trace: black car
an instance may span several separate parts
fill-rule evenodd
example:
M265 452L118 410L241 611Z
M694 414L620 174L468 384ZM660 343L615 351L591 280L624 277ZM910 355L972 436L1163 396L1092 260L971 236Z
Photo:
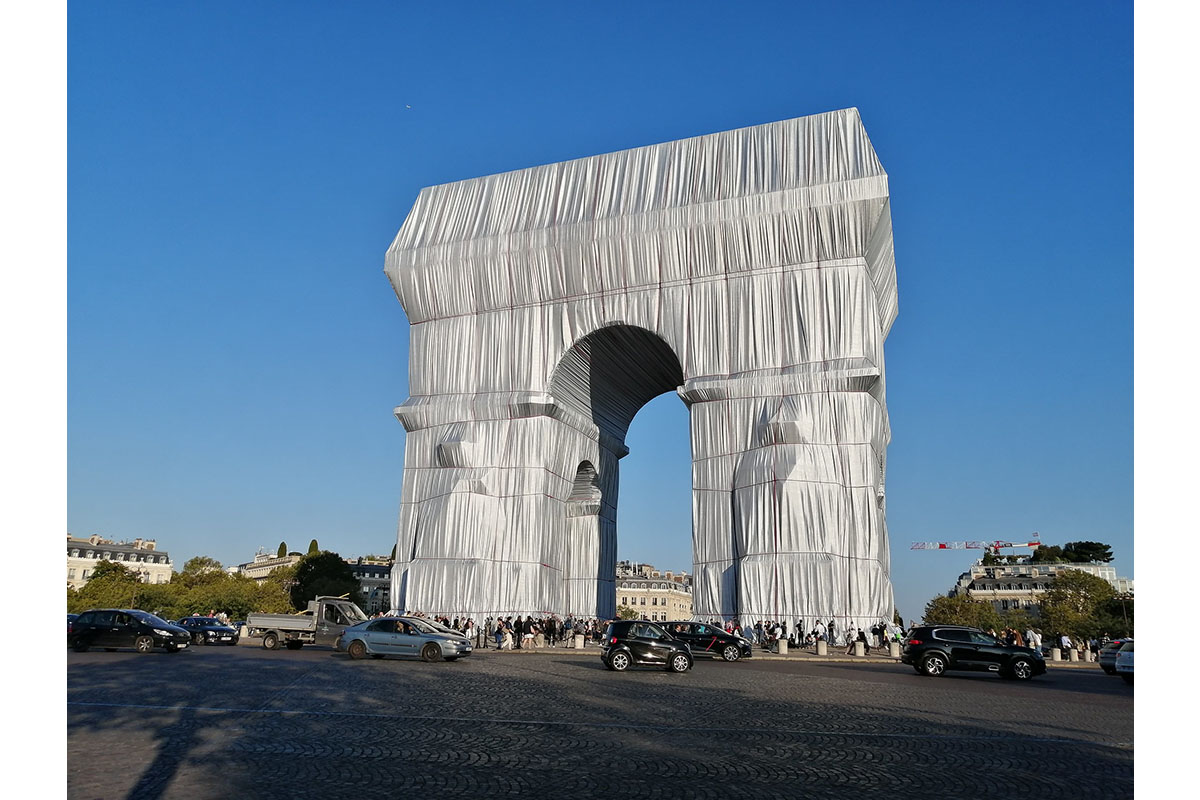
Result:
M162 647L169 653L176 653L189 646L190 636L187 631L145 611L130 609L93 609L80 614L72 625L68 640L75 652L83 652L92 647L100 647L110 651L123 647L132 647L141 653L148 653L157 647Z
M684 673L692 667L693 660L688 644L674 637L658 625L650 622L625 620L611 622L606 630L601 646L601 659L607 668L617 671L624 671L633 665L646 665L663 666L672 672Z
M749 658L753 655L751 643L714 625L689 621L672 621L661 624L663 628L675 638L688 644L693 656L704 656L723 659L729 662L737 661L742 658Z
M900 661L911 666L921 675L940 677L948 670L970 670L994 672L1005 678L1026 680L1046 672L1045 662L1041 654L1030 648L1006 644L980 629L962 626L940 625L929 625L912 628L904 642Z
M176 624L190 633L192 645L206 644L219 644L236 645L240 638L237 630L215 618L202 616L193 616L178 620Z

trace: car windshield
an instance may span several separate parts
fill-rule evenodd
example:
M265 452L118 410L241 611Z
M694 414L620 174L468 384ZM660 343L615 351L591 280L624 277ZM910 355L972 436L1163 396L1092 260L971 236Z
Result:
M420 619L413 618L404 620L414 628L423 633L430 633L439 634L443 632L438 625Z
M151 613L137 610L134 610L129 612L132 616L141 621L148 624L153 625L165 626L171 624Z

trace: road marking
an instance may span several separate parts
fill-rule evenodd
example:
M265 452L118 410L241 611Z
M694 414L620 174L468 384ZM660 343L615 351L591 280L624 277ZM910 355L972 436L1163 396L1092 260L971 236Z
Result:
M266 714L381 719L440 722L458 722L474 724L489 724L646 730L664 732L739 733L786 734L804 736L842 736L866 738L893 739L958 740L988 742L1017 740L1036 743L1091 744L1100 747L1119 749L1132 749L1132 742L1108 743L1050 737L1027 737L1007 732L993 736L976 736L894 733L831 731L784 728L743 727L735 728L654 725L631 723L613 723L419 715L312 710L216 707L177 705L158 705L68 701L68 707L118 708L143 710L208 712L242 714Z

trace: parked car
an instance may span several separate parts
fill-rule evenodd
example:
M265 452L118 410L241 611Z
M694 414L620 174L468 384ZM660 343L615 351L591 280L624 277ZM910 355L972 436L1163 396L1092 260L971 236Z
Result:
M690 670L693 664L693 657L688 644L684 641L677 639L657 624L645 621L623 620L610 623L605 632L601 645L601 660L609 670L624 671L634 665L664 666L670 671L681 673Z
M663 628L675 638L687 643L694 657L699 656L723 659L728 662L735 662L742 658L750 658L752 654L752 644L743 638L727 632L719 627L711 624L688 621L671 621L662 624Z
M1101 649L1098 655L1098 662L1101 669L1106 673L1110 675L1116 675L1115 662L1118 652L1123 644L1132 640L1132 638L1125 638L1112 640Z
M1117 653L1114 665L1116 673L1128 684L1132 685L1134 681L1134 642L1131 638L1121 646Z
M1005 678L1027 680L1046 672L1044 657L1032 648L1006 644L980 629L962 626L938 625L913 627L904 642L900 661L911 666L920 674L933 677L943 676L947 670L970 670L994 672Z
M369 655L378 659L388 655L407 656L417 656L428 662L441 660L452 661L471 654L473 646L460 635L449 635L434 627L429 621L414 617L392 616L368 620L346 628L334 643L335 649L341 652L346 652L354 659L360 659Z
M186 648L190 642L190 635L187 631L145 611L130 609L93 609L80 614L73 624L69 640L74 651L83 652L92 647L100 647L110 651L123 647L132 647L140 653L148 653L157 647L162 647L169 653L176 653Z
M239 634L236 628L223 624L219 619L203 616L194 616L178 620L176 624L190 633L192 645L209 644L219 644L236 645L239 640Z
M73 624L79 615L67 613L67 632L69 636L73 630Z

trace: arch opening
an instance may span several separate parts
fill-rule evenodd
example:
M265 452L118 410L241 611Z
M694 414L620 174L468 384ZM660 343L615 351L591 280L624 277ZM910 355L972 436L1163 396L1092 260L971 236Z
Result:
M605 433L623 443L633 417L649 400L684 384L682 365L669 344L657 335L643 328L621 324L604 327L580 339L564 354L551 379L550 390L557 402L588 417Z

